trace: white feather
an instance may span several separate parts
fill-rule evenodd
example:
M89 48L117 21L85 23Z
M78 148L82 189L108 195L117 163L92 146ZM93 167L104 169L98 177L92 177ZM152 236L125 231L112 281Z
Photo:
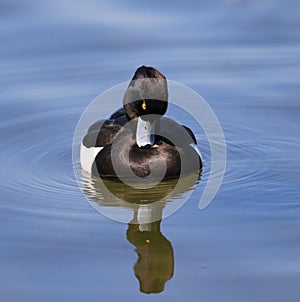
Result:
M92 171L92 166L95 159L98 154L103 148L104 147L91 147L89 148L83 145L83 143L81 143L80 156L80 161L82 169L89 173L93 172Z

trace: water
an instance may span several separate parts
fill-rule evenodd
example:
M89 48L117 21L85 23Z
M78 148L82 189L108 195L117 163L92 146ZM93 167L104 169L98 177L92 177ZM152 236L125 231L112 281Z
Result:
M0 1L1 26L0 33L1 75L0 79L1 95L0 111L1 147L1 188L0 295L1 301L94 301L129 301L133 300L178 301L185 299L192 301L298 301L300 274L300 248L299 233L300 219L299 176L300 160L299 132L300 21L298 1L211 1L200 4L196 1L151 3L132 1L101 3L94 1L42 1ZM203 211L198 211L198 204L208 173L205 167L202 178L185 206L153 228L149 238L157 243L157 248L164 248L163 261L156 257L157 249L152 251L152 257L160 267L164 266L162 277L166 282L164 290L158 294L146 295L140 291L138 277L141 270L134 265L143 249L137 241L143 237L130 225L115 222L101 215L86 201L76 183L72 165L72 139L78 119L91 100L104 90L130 79L135 68L142 64L155 66L169 78L189 86L206 99L218 117L223 129L227 144L227 167L223 185L212 204ZM209 163L208 143L201 141L201 133L197 133L205 159Z

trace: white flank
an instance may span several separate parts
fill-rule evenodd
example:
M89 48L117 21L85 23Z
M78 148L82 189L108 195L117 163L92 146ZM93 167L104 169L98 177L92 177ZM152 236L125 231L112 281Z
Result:
M80 156L80 161L82 169L91 174L92 170L92 166L95 159L98 154L103 148L104 147L91 147L89 148L83 145L83 143L81 143Z

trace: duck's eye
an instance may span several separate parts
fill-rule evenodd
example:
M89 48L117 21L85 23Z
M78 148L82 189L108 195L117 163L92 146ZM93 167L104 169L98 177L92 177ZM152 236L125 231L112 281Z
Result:
M142 108L144 110L146 110L146 105L145 101L143 101Z

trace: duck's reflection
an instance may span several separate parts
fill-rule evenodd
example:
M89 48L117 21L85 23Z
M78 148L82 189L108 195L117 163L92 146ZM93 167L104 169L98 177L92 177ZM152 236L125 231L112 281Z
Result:
M128 223L128 227L126 235L129 242L135 246L135 250L138 256L138 259L134 266L134 272L140 284L140 291L144 293L158 293L163 291L166 282L172 278L174 270L174 263L173 248L170 242L161 232L160 227L164 212L171 211L172 213L183 204L181 199L185 199L186 195L189 196L199 179L199 175L190 175L179 180L167 181L163 182L150 189L140 190L115 181L102 180L92 177L88 174L83 174L83 188L84 192L89 198L92 205L100 212L108 217Z
M145 226L136 224L128 224L127 237L128 241L133 244L136 248L135 250L138 256L138 259L134 266L135 275L139 281L140 285L140 291L144 293L157 293L162 292L167 281L172 278L174 270L174 261L173 248L169 240L164 237L160 230L161 219L160 221L150 223Z

